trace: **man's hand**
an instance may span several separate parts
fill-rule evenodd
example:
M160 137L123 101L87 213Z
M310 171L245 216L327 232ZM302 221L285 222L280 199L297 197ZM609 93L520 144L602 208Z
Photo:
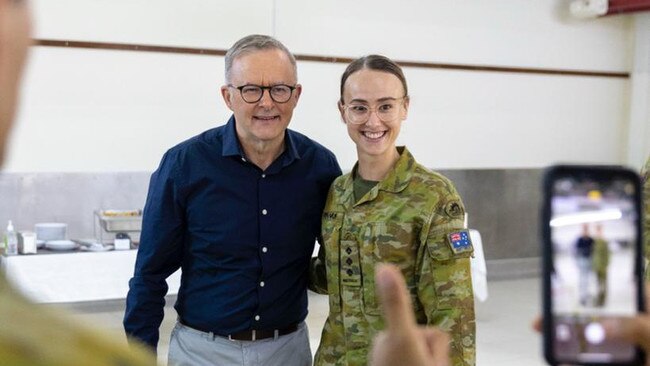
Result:
M370 366L391 366L396 365L427 366L449 366L449 345L450 339L447 334L433 327L420 327L416 324L410 297L407 291L404 280L399 270L395 266L379 264L376 271L376 284L380 300L383 307L386 329L375 338L370 361Z

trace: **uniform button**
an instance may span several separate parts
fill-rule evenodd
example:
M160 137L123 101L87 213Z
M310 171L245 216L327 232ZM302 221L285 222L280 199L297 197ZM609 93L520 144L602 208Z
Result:
M348 270L346 272L348 276L351 276L353 273L354 272L350 269L346 269Z
M244 162L246 162L246 159L243 157L241 157L241 160Z
M348 255L351 254L352 250L350 247L347 247L346 250L346 252Z
M265 286L265 282L263 281L260 282L260 287L264 287Z
M264 178L267 176L264 174L262 174L261 177Z
M258 315L257 315L254 317L255 321L259 321L260 320L260 316Z
M267 215L268 211L265 209L263 209L262 212L263 215Z
M262 247L262 252L265 253L269 250L268 249L267 247Z
M346 261L347 264L350 265L353 263L352 259L350 258L349 257Z

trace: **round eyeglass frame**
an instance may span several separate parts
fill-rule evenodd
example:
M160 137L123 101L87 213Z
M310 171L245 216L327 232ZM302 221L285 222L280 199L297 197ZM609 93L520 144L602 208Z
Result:
M367 118L357 121L354 120L354 118L348 117L350 123L356 125L360 125L368 122L373 112L377 115L378 119L385 123L393 122L395 117L385 120L380 113L377 113L378 109L381 104L373 107L367 106L368 110ZM409 96L407 95L399 98L395 98L394 100L399 102L400 106L404 106L403 101ZM345 110L345 114L347 115L348 109L352 104L343 104L342 106ZM395 112L399 114L399 111Z
M252 84L247 84L240 86L235 86L231 84L227 84L227 86L239 90L242 100L247 103L251 104L258 103L263 97L265 90L268 90L269 95L272 100L277 103L283 104L288 102L293 94L293 92L297 87L284 84L280 84L269 86L263 86ZM247 87L253 87L260 88L261 92L256 100L247 100L244 96L243 89ZM285 87L289 89L288 96L286 100L277 100L274 96L272 92L273 88L277 88L278 87Z

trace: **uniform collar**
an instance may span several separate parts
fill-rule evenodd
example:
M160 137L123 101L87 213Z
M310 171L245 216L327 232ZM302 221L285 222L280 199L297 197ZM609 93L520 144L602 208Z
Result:
M403 191L408 185L412 177L416 162L412 155L404 145L396 148L400 156L394 167L385 178L374 187L358 202L354 203L353 184L353 180L358 168L358 161L354 167L352 173L345 177L343 184L346 189L342 197L345 202L351 202L356 206L374 200L381 191L396 193Z

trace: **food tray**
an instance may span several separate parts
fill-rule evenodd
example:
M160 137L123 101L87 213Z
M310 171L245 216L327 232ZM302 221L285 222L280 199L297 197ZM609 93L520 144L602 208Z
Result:
M101 227L107 232L137 232L141 231L142 223L142 210L99 210L95 212Z

